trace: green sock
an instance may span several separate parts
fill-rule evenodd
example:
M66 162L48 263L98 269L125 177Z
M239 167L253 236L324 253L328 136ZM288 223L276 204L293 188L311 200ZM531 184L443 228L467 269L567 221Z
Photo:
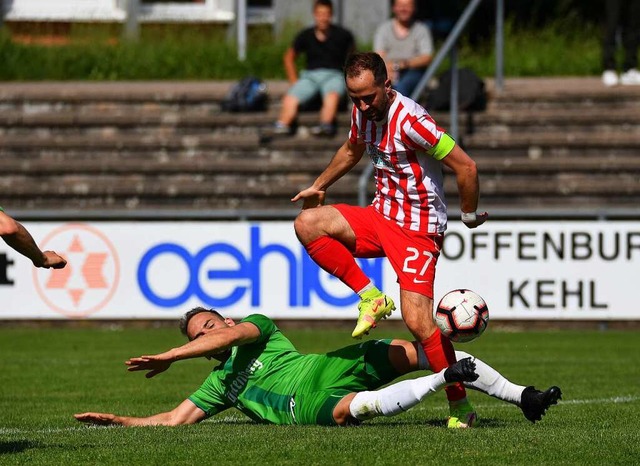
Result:
M375 298L381 295L382 293L377 287L373 286L372 287L361 292L359 296L362 300Z

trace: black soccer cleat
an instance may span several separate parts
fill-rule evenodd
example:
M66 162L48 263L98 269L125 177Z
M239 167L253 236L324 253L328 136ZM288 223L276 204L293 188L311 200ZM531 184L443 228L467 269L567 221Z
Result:
M562 393L560 388L556 386L552 386L543 392L536 389L532 386L529 386L524 389L521 396L520 408L521 408L525 417L530 421L534 423L541 420L550 406L557 403L562 397Z
M460 382L471 382L477 380L479 376L475 371L476 367L474 360L470 357L459 360L444 371L444 378L447 383Z

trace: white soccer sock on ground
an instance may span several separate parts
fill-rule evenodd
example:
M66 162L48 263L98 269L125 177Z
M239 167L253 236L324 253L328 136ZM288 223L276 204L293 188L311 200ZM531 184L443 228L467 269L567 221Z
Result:
M350 414L358 420L365 420L382 415L387 416L393 416L408 410L419 403L425 398L442 388L446 383L444 377L444 370L438 373L414 379L399 382L379 390L360 392L356 394L350 404Z
M469 357L473 357L476 365L476 373L480 376L475 382L464 382L465 387L471 388L482 392L499 399L513 404L520 405L522 391L525 387L511 382L490 366L483 361L465 352L459 351L455 351L457 361ZM418 351L418 369L430 370L428 361L421 347Z

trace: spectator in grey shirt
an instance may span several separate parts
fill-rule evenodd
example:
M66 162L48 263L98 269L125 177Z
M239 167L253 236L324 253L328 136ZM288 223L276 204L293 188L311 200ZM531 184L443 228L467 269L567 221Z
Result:
M387 67L388 75L391 79L393 88L402 94L410 97L427 67L433 58L433 40L429 28L424 24L415 20L414 16L416 8L414 0L394 0L392 8L394 17L380 25L376 31L374 38L374 51L384 58Z

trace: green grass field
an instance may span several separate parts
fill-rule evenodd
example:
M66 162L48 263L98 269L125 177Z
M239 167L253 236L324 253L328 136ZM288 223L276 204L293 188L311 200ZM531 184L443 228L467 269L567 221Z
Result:
M131 356L160 351L183 343L177 329L66 329L0 328L0 464L60 465L89 464L306 464L355 465L422 464L637 464L640 453L640 436L636 422L640 415L640 332L569 331L512 333L489 329L479 340L458 347L484 359L515 382L545 388L556 383L564 391L564 399L541 422L534 425L525 420L519 409L475 392L469 394L480 415L480 424L473 430L450 431L443 427L447 411L444 393L432 397L413 410L394 418L380 418L356 428L337 428L255 425L236 412L223 413L199 425L174 428L120 428L88 427L73 420L72 413L92 410L143 416L171 409L197 388L212 366L205 359L179 362L167 372L147 381L141 373L127 373L123 362ZM352 343L346 330L288 330L284 331L303 352L322 352ZM381 327L375 337L408 337L407 333L387 332Z

